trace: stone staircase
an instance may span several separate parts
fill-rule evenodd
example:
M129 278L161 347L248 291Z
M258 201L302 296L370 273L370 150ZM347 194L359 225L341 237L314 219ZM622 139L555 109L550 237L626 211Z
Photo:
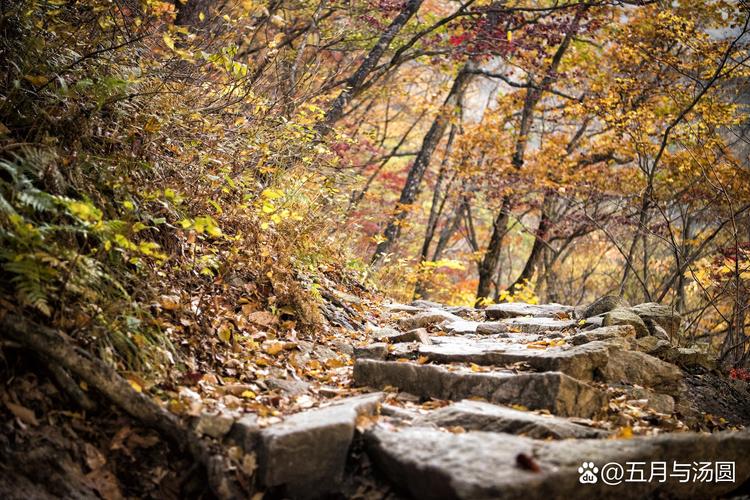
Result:
M687 432L683 420L704 418L694 405L685 382L686 370L710 372L710 362L697 351L679 347L680 318L667 307L652 303L631 307L614 297L606 297L583 309L560 305L500 304L481 310L463 307L447 307L426 301L386 305L389 326L371 327L372 343L354 348L353 383L366 394L337 401L329 405L288 417L281 423L264 428L250 415L228 426L225 439L238 443L257 465L257 485L275 495L309 499L336 493L346 496L362 495L351 490L351 470L370 471L381 487L369 497L460 498L715 498L748 487L750 475L750 432L742 430L707 433ZM698 470L707 462L733 462L733 481L699 481ZM612 462L624 468L619 485L603 475ZM675 463L695 474L686 481L674 474ZM671 469L648 480L660 463ZM581 483L581 475L591 471L596 481ZM628 464L646 468L645 472L627 471Z

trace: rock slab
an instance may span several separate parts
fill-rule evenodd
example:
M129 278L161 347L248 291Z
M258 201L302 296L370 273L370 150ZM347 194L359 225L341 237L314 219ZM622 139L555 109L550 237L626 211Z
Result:
M416 421L415 425L427 425L431 424L441 427L460 427L466 430L477 431L496 432L527 436L536 439L600 438L605 437L610 433L605 431L577 424L563 418L550 415L543 415L479 401L464 400L446 407L436 410Z
M572 315L574 311L573 307L554 303L539 305L520 302L495 304L488 306L485 310L485 314L486 318L492 320L503 319L522 316L547 317L559 317Z
M354 367L354 381L356 385L377 388L394 387L422 398L458 400L470 398L482 398L494 403L522 405L531 409L546 409L557 415L591 417L600 411L605 401L605 395L594 387L559 372L531 373L514 373L510 371L473 372L467 369L458 368L451 370L441 366L404 362L383 361L368 359L356 359Z
M497 433L475 432L454 434L428 428L412 427L395 431L377 426L366 433L366 449L380 470L390 479L413 497L419 499L522 499L537 498L567 500L573 498L638 499L647 498L714 498L734 491L750 477L750 464L747 460L747 451L750 447L750 433L746 431L712 434L683 433L625 440L570 440L549 442ZM675 461L682 463L723 461L735 463L735 482L679 482L675 477L667 477L666 481L630 482L611 487L598 478L595 484L581 484L578 470L585 461L597 466L597 475L604 465L613 462L625 466L627 462L645 462L644 467L664 460L670 465Z
M279 424L261 430L257 438L260 481L265 487L295 498L313 498L336 490L342 479L350 446L354 436L357 417L364 414L374 414L383 398L383 393L374 393L347 399L333 405L292 415Z

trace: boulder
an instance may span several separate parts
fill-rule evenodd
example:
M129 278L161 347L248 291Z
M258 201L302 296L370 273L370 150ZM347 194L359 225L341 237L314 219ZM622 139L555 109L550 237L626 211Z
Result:
M380 388L391 386L423 398L431 398L457 400L480 397L494 403L519 404L531 409L546 409L557 415L591 417L600 411L605 401L604 393L589 385L559 372L533 373L517 373L497 370L484 372L476 372L469 369L455 367L451 370L440 366L407 362L393 362L364 359L357 359L354 366L354 381L356 385Z
M376 339L380 339L391 336L401 333L400 331L392 327L380 327L372 325L366 329L366 333L368 333L371 337Z
M692 367L699 366L709 370L715 369L715 362L704 352L696 348L686 348L680 347L678 348L668 348L661 353L660 357L665 360L683 367Z
M505 337L509 337L508 333L509 331L509 326L505 322L499 321L494 322L483 322L478 324L475 330L477 334L488 335L497 335Z
M420 418L420 414L416 411L389 404L382 404L380 410L380 415L392 418L402 422L411 423L418 418Z
M386 303L381 305L388 311L397 313L402 312L415 313L421 311L420 307L415 307L415 306L398 303Z
M499 432L526 436L537 439L598 438L606 437L609 433L605 431L570 422L567 419L550 415L542 415L478 401L465 400L431 412L427 415L414 421L414 425L427 425L431 424L443 427L460 427L465 430L476 431Z
M635 351L620 350L612 353L605 367L601 371L601 375L604 381L609 382L645 386L667 394L676 394L679 390L679 384L683 377L683 373L677 366L641 352Z
M621 325L630 325L634 327L636 332L636 339L650 334L649 331L645 323L638 315L631 311L626 309L614 309L604 314L602 325L604 326Z
M378 337L379 340L391 343L416 342L427 344L431 343L429 335L425 328L419 328L404 332L400 332L394 329L388 329L393 331L390 331L386 334Z
M599 328L603 327L603 323L604 315L598 315L583 319L579 320L579 325L585 330L590 330ZM582 325L580 321L584 322Z
M663 353L670 349L671 345L668 341L660 339L657 336L649 335L636 340L636 345L638 350L650 355L659 357Z
M495 320L523 316L562 318L573 314L574 310L573 306L567 306L559 304L549 304L539 305L520 302L495 304L488 306L485 310L486 319Z
M634 312L646 322L651 321L664 329L670 338L676 337L680 333L681 319L681 315L673 308L669 306L651 302L649 303L644 303L631 307L630 310Z
M612 310L619 308L626 308L631 306L623 297L612 295L608 295L600 298L588 305L577 309L577 316L581 318L587 318L603 314Z
M670 337L664 328L650 319L645 319L644 322L646 323L647 327L651 333L651 335L661 340L667 341L671 343Z
M626 392L631 400L645 401L647 407L659 413L670 415L674 413L675 409L675 400L671 395L657 393L649 389L638 386L630 387Z
M327 407L310 410L290 416L280 423L262 430L258 437L259 478L263 486L295 498L315 498L336 490L342 480L350 445L354 436L357 416L374 414L383 398L383 393L375 393L346 399Z
M635 329L629 325L617 325L615 326L603 327L578 333L570 336L567 340L571 345L579 345L596 341L608 341L622 339L629 341L635 341Z
M450 306L445 308L446 311L464 318L469 318L473 316L477 313L477 309L467 306Z
M442 327L443 331L452 334L458 335L462 335L476 333L478 327L483 324L479 322L475 321L465 320L461 320L443 324Z
M269 378L264 381L267 387L273 390L277 390L284 393L294 396L302 394L308 391L310 384L306 382L292 379Z
M750 478L750 463L746 458L750 443L750 433L746 431L709 434L683 433L625 440L585 440L541 441L501 433L473 432L454 434L428 428L413 427L396 431L376 425L365 434L367 452L383 475L414 498L445 499L517 499L542 498L546 499L597 498L621 500L651 498L717 498L732 492ZM606 485L602 479L605 464L615 463L625 467L632 462L637 479L638 461L646 468L644 475L649 479L652 463L665 462L668 467L664 483L659 480L623 483L618 486ZM735 462L734 481L693 481L692 463L708 461ZM685 483L670 474L674 462L687 464L689 479ZM584 462L591 465L590 474L596 481L581 482Z

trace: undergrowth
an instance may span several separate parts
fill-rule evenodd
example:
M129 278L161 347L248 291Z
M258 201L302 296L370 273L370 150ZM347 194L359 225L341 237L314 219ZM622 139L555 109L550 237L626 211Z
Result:
M187 29L172 24L173 6L164 2L112 4L91 0L75 2L24 0L5 7L0 20L0 64L9 70L0 78L0 297L4 309L18 311L65 331L120 367L157 373L180 361L174 344L196 335L229 346L244 327L232 317L236 311L268 310L288 327L313 335L321 320L318 308L320 280L325 274L341 282L362 274L329 235L333 198L339 195L327 176L335 168L336 156L316 140L313 126L321 112L312 104L279 111L271 98L251 90L247 66L235 58L236 48L218 35L199 47Z

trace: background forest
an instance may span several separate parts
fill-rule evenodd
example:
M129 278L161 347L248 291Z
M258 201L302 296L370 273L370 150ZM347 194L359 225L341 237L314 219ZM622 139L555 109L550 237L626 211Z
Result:
M227 338L238 327L220 313L244 295L309 327L317 321L315 301L325 277L347 275L397 299L428 298L456 305L516 300L577 304L608 293L623 294L627 300L669 302L688 319L689 340L711 345L730 366L746 360L750 231L747 130L748 12L744 2L722 1L362 1L96 1L2 1L2 98L0 110L3 305L69 331L99 331L84 337L112 355L128 358L163 342L163 330L191 328ZM194 325L161 324L153 309L179 310L186 303Z

